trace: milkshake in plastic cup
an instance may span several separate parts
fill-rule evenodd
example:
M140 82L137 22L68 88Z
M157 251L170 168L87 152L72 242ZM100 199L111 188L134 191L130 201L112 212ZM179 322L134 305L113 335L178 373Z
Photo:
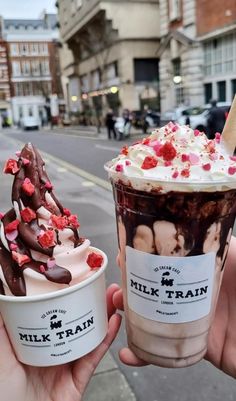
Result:
M138 357L150 363L165 367L184 367L195 363L202 359L206 352L208 332L213 318L236 212L236 158L228 155L221 145L219 133L214 140L208 140L205 134L185 126L171 123L155 131L148 137L128 147L124 147L118 157L107 163L106 168L112 183L116 209L119 246L119 261L121 266L128 345Z
M10 339L18 359L23 363L36 366L46 366L62 364L76 359L88 353L101 343L107 332L107 320L105 286L105 271L107 264L107 256L100 250L90 246L90 241L79 236L79 223L76 216L62 206L53 193L53 187L46 173L43 160L35 147L28 143L17 155L17 159L10 159L5 163L4 172L14 176L12 191L12 200L13 206L4 216L1 212L0 243L0 311Z

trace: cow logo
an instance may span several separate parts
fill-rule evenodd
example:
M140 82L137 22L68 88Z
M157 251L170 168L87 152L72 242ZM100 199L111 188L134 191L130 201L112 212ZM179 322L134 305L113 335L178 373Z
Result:
M169 272L166 272L162 274L161 285L164 286L172 287L173 285L174 279L170 278L167 278L171 275L170 274Z
M55 313L52 317L51 315L50 322L50 328L51 330L61 328L62 326L62 320L56 320L58 319L56 314Z

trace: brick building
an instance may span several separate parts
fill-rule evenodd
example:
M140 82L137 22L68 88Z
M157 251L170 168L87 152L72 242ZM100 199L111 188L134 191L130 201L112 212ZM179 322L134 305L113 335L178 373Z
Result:
M7 43L9 59L10 82L10 86L13 116L14 121L17 125L23 117L34 116L42 121L47 118L45 106L47 99L54 95L61 96L61 91L59 61L58 34L56 15L50 14L46 14L40 19L32 19L28 20L18 19L3 19L3 37Z
M223 102L231 102L236 92L236 0L160 0L160 31L161 41L158 51L160 74L161 109L165 111L179 105L194 106L199 106L209 102L213 98Z
M6 42L0 39L0 107L1 123L3 124L7 123L7 118L10 117L11 119L11 114L10 93L9 70L9 68L7 46Z

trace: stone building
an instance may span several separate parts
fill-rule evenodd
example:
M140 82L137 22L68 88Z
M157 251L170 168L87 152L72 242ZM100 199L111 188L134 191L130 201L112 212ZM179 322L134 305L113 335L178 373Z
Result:
M156 109L159 107L159 87L157 46L159 42L159 0L146 1L136 0L123 1L111 0L102 1L94 0L57 0L61 36L63 42L69 49L71 53L66 50L68 57L67 66L64 59L64 73L67 77L66 87L71 111L85 111L103 115L109 107L117 111L126 108L133 110L141 109L145 103Z
M11 114L10 93L9 71L9 68L7 46L6 42L0 39L0 111L1 119L0 123L4 125L5 124L7 123L9 117L11 120Z
M56 15L52 14L45 14L39 19L3 19L2 35L7 44L9 59L11 100L14 123L19 124L22 117L33 116L42 120L47 119L45 104L47 99L53 96L61 94L58 42L59 35L57 25Z

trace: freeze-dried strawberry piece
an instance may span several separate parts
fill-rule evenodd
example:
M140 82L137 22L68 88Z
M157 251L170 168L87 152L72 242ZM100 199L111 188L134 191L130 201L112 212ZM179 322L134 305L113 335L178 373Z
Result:
M218 143L219 144L221 140L221 134L218 132L216 132L215 135L215 139L216 143Z
M24 158L22 158L22 162L24 166L25 166L29 165L30 161L28 159Z
M169 161L173 160L176 156L177 153L175 148L172 144L171 142L166 142L159 150L159 155L162 156L164 160Z
M232 166L228 168L228 174L230 175L234 175L236 172L236 167Z
M189 161L189 155L185 154L182 154L181 157L182 162L186 162Z
M145 145L149 145L151 140L149 139L151 138L144 138L142 143Z
M55 245L54 236L54 231L52 230L47 230L38 236L38 241L43 248L47 248L51 247Z
M27 255L21 254L17 252L13 251L12 252L12 256L13 260L14 260L19 264L17 265L22 266L26 263L30 262L31 260L31 258Z
M18 219L13 220L11 223L10 223L5 226L5 232L8 233L12 232L13 231L17 230L18 226L20 222Z
M22 189L28 196L32 196L35 190L35 187L31 182L29 178L25 178L23 183L22 185Z
M78 221L78 219L76 215L70 215L68 218L68 220L69 224L73 226L74 228L78 228L80 225Z
M54 226L59 229L62 230L68 225L68 221L66 216L61 216L51 215L51 219L53 226Z
M71 211L67 208L63 208L63 213L67 216L69 217L71 215Z
M32 221L34 219L36 219L36 214L31 208L27 207L28 208L23 209L20 213L23 220L23 221L28 223Z
M45 186L46 189L51 190L53 189L53 184L52 186L51 182L47 181L44 186Z
M177 170L173 172L175 173L172 174L172 178L176 179L178 177L179 173Z
M209 171L211 168L211 164L209 163L205 163L207 164L202 165L202 167L205 171Z
M141 166L142 169L150 169L156 167L156 166L158 163L156 158L152 156L146 156Z
M128 146L124 146L121 150L121 154L126 155L128 155Z
M15 251L19 248L18 247L15 243L11 243L9 247L10 247L10 250Z
M18 166L17 161L13 159L8 159L5 164L4 167L3 172L6 174L10 174L14 175L20 170Z
M86 263L87 261L87 263L90 267L91 269L96 268L98 268L102 266L103 260L103 256L99 254L97 254L93 252L89 254Z
M0 219L1 221L4 216L4 213L1 213L0 211Z
M181 176L186 177L186 178L190 176L190 169L186 169L188 168L184 169L181 171Z
M123 172L124 168L122 164L117 164L115 170L118 172Z

